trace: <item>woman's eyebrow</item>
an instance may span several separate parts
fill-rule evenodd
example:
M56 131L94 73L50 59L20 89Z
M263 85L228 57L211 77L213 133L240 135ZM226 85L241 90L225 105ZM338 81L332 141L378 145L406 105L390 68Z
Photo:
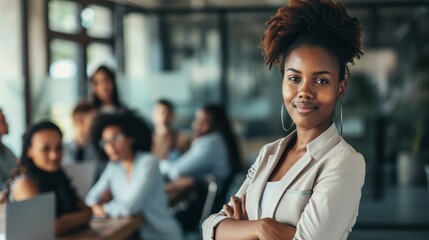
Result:
M332 76L333 74L331 72L324 70L320 71L318 71L311 74L314 75L318 75L327 74ZM296 69L292 68L287 68L286 71L290 71L300 74L302 74L302 72Z
M302 72L296 69L292 68L287 68L286 71L290 71L301 74Z
M316 71L318 72L314 72L313 75L318 75L327 74L333 76L331 75L333 74L328 71Z

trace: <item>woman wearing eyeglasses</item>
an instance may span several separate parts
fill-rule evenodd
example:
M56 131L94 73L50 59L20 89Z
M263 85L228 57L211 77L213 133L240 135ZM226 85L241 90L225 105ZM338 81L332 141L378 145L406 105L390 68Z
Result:
M167 199L164 189L163 178L158 168L158 160L149 153L151 145L151 133L145 122L131 112L127 111L122 113L101 114L96 118L92 133L92 140L97 152L102 158L110 160L100 178L90 191L85 200L86 204L92 207L92 211L95 216L104 217L108 216L115 217L137 215L143 215L144 223L140 230L140 236L144 239L182 239L180 227L168 211ZM105 196L107 192L111 197L106 201Z

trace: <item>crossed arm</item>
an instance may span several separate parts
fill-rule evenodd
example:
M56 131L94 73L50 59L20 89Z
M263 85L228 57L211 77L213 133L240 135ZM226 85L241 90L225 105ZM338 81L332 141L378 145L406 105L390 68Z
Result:
M242 199L235 197L231 197L232 206L225 204L221 213L230 218L228 218L222 221L216 226L215 231L214 239L218 240L227 239L260 240L270 239L271 240L277 240L292 239L295 234L296 230L295 228L289 225L281 223L271 218L265 218L258 220L249 221L247 215L245 206L246 200L246 195L243 195Z

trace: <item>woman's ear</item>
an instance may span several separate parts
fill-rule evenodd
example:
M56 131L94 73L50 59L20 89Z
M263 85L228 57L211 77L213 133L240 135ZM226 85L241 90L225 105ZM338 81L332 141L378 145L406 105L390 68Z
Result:
M348 81L349 80L345 79L339 82L338 98L339 100L344 98L346 91Z

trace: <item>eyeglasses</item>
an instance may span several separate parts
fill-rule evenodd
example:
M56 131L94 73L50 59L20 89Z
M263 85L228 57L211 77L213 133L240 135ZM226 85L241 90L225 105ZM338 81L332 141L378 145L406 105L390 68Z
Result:
M103 148L107 145L109 144L113 144L121 140L125 137L122 133L119 133L115 135L110 139L106 140L100 140L99 145L102 149Z

